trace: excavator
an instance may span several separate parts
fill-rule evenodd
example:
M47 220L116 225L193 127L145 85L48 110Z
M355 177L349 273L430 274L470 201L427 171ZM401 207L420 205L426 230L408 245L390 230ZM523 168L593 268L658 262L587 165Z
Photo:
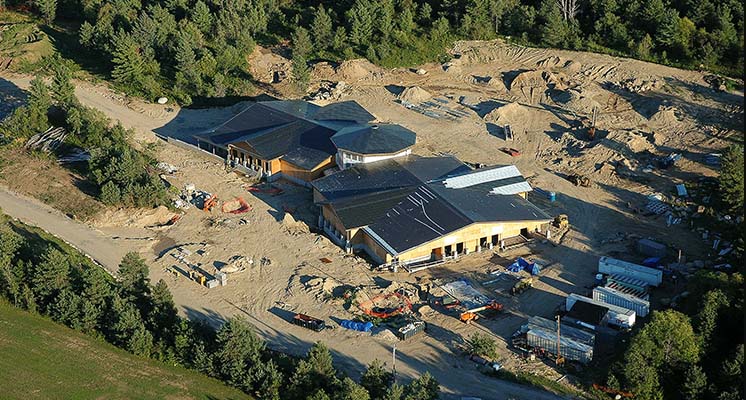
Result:
M503 305L493 300L488 303L482 306L471 309L465 311L460 314L460 320L463 322L468 324L478 319L479 317L478 312L488 310L502 311Z
M216 206L218 202L218 200L217 195L212 194L204 200L203 206L203 210L206 212L210 212L212 208Z

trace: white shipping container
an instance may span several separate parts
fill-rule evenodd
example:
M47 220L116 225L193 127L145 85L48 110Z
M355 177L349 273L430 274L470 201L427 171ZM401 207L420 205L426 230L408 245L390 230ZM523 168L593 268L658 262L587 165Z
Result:
M629 294L623 293L615 289L607 287L597 287L593 289L593 299L635 311L638 316L643 317L648 316L650 305L649 301L644 300Z
M663 276L663 272L660 270L639 265L609 257L600 257L598 264L598 272L609 275L616 274L622 275L641 280L653 286L659 286L662 282Z
M566 298L566 310L570 311L577 301L581 301L598 306L607 308L609 310L606 316L606 320L610 324L624 328L629 328L633 327L636 321L636 315L635 311L601 301L596 300L573 293Z

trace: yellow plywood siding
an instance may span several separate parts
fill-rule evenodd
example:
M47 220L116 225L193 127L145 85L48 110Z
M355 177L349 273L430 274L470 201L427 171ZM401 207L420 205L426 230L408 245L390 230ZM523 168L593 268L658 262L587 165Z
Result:
M468 249L471 253L477 251L481 239L485 237L488 243L494 235L498 235L500 239L519 235L522 229L526 229L531 232L549 222L549 219L544 221L520 221L504 223L483 223L473 224L461 229L409 250L398 255L399 261L404 262L408 260L420 259L430 255L434 249L438 249L450 245L455 249L457 244L462 243L465 249ZM387 252L372 239L363 241L367 244L372 243L369 247L376 255Z
M308 182L316 179L322 176L325 169L334 166L334 158L330 156L312 170L306 170L284 160L279 160L280 165L279 170L275 171L273 166L273 173L277 172L281 172L285 175Z

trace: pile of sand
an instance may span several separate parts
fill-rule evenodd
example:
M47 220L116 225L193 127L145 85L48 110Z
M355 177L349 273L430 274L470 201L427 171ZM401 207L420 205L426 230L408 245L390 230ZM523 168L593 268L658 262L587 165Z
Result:
M420 103L428 100L432 98L432 94L426 90L418 86L413 86L405 89L397 96L399 100L405 101L411 103Z
M353 60L348 60L341 63L336 69L336 73L343 79L349 81L355 81L370 77L374 74L379 72L380 68L376 66L366 59L357 59Z
M164 225L177 215L164 206L160 206L153 209L130 209L108 210L101 213L91 222L94 226L103 227L110 227L114 226L123 227L151 227Z
M630 134L626 139L625 145L633 152L637 153L645 151L650 151L654 150L654 145L649 141L647 137L639 134Z
M500 125L513 124L526 124L530 119L530 112L529 108L518 103L509 103L501 107L495 109L485 115L484 120L488 122L492 122Z
M661 106L656 113L652 115L649 119L650 122L661 126L668 126L676 124L680 122L680 121L676 114L677 109L674 107Z
M379 340L390 342L395 342L399 340L394 333L390 330L386 328L383 328L378 331L372 334L372 338L373 337Z
M253 78L262 83L277 83L289 77L292 69L290 60L260 46L255 46L254 50L248 58L248 62L249 70Z
M565 90L568 86L566 76L562 73L555 73L547 71L535 70L530 70L519 73L511 82L509 90L513 95L524 98L529 104L537 104L546 100L548 90L552 89L561 90Z
M595 106L599 111L601 108L600 104L594 100L589 96L585 96L582 91L575 89L570 89L552 95L552 99L562 105L562 106L579 114L590 114Z
M282 220L282 225L286 232L292 235L297 235L310 233L310 230L307 224L301 221L296 220L290 213L285 213Z

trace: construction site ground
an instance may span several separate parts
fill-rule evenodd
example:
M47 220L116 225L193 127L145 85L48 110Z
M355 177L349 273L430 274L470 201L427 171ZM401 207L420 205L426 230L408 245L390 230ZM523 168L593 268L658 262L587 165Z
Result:
M136 130L134 140L141 144L154 143L158 160L178 168L163 178L179 191L187 185L217 195L221 203L209 213L191 206L174 225L164 226L176 213L171 210L108 210L83 193L102 210L84 222L93 235L85 239L141 253L151 265L151 280L165 279L184 315L217 324L234 314L247 317L275 349L302 355L314 341L325 341L346 373L358 377L368 363L377 358L391 364L391 349L396 345L398 374L412 378L427 370L439 380L447 398L469 395L490 399L555 398L551 394L483 376L461 351L464 339L476 332L490 333L498 340L500 360L510 370L523 370L558 379L561 375L540 361L524 362L509 348L510 336L530 315L551 318L568 293L586 294L593 282L599 256L610 255L636 260L642 257L634 252L634 239L648 236L681 251L688 260L703 260L710 245L685 222L668 226L664 217L650 217L637 212L647 204L649 194L674 195L675 184L695 182L699 177L716 176L716 169L704 162L705 156L743 138L743 93L715 91L704 81L704 73L596 54L519 47L497 42L458 42L453 53L461 55L448 65L423 65L424 76L407 69L382 70L364 61L346 62L339 66L317 65L313 73L313 89L335 87L321 101L356 100L382 121L400 124L418 133L414 152L421 155L452 154L474 165L515 164L534 186L558 194L554 203L533 192L529 198L551 215L568 214L571 228L551 242L541 238L498 255L486 250L415 274L372 271L366 259L346 254L315 228L318 213L309 190L285 182L274 183L281 195L246 190L255 183L229 170L218 159L166 143L157 136L181 138L217 125L241 109L242 104L220 109L186 109L125 98L100 85L78 82L76 92L81 101ZM428 324L428 333L401 343L385 332L362 333L341 328L336 322L361 314L340 295L350 288L362 288L354 299L399 288L416 289L429 282L444 282L467 277L481 290L505 305L503 313L467 325L436 307L422 316ZM490 271L505 267L520 255L545 265L533 288L517 297L493 292L496 286L478 284L491 279ZM35 180L10 179L4 170L2 183L12 191L40 198L38 186L57 184L74 188L74 179L62 173L38 174ZM56 227L65 214L54 215L32 201L15 201L12 206L3 199L2 210L42 226L43 221ZM209 274L228 264L240 271L228 274L228 285L207 289L183 275L186 265L175 256L183 257ZM335 328L317 333L287 322L295 311L324 319ZM30 76L0 73L0 94L6 96L28 86ZM594 106L598 108L597 139L589 143L578 125ZM239 215L220 211L221 204L241 196L251 209ZM683 156L672 168L664 170L654 167L654 158L674 152ZM578 173L591 178L591 187L575 186L564 177ZM76 221L74 230L53 233L75 244L81 224ZM516 139L506 142L503 129L509 123ZM516 158L500 150L505 146L521 152ZM89 254L97 259L95 245L90 247Z

